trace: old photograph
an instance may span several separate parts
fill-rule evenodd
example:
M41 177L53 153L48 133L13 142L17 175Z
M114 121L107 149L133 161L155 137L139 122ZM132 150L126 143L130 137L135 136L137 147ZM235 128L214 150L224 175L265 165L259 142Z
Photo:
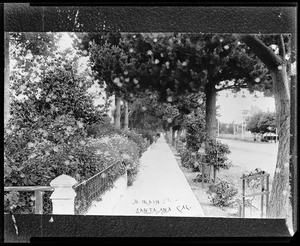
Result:
M169 217L257 219L285 219L288 228L293 235L293 207L292 203L290 126L291 122L291 81L296 75L296 54L292 47L292 35L288 33L275 33L173 32L124 32L120 30L100 30L96 31L50 31L28 32L5 31L4 39L4 214L17 215L21 214L44 215L55 215Z
M197 216L258 218L289 216L288 154L287 150L277 144L287 143L288 122L284 122L285 115L278 115L276 120L276 85L278 98L277 105L284 95L288 98L290 76L296 71L290 61L289 35L266 35L243 37L233 34L142 33L49 33L6 33L9 73L9 105L5 135L5 209L12 212L27 213L52 213L67 214ZM252 45L260 45L269 50L269 55L286 62L278 65L277 72L271 72L249 47L248 42ZM288 114L289 105L285 104L281 110ZM284 83L288 87L278 87L277 83Z

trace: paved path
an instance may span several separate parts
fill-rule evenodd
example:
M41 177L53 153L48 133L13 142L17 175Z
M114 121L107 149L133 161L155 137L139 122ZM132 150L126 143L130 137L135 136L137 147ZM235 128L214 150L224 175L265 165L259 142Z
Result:
M134 181L133 185L128 187L126 191L117 203L113 210L113 215L136 215L140 216L144 215L153 216L181 216L204 217L203 211L199 203L193 193L184 175L178 165L174 156L164 138L162 136L158 141L145 152L141 159L141 164L137 179Z

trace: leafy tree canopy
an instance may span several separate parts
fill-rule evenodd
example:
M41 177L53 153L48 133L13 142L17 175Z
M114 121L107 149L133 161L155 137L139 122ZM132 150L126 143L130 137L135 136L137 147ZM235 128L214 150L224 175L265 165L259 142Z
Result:
M273 112L259 112L251 116L247 125L247 128L253 133L258 133L275 132L276 125L275 118L275 113ZM267 129L271 126L271 130Z

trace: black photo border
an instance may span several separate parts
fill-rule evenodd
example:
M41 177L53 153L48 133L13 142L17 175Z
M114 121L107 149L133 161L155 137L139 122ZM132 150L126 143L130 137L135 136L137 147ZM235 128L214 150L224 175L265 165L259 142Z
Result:
M296 29L297 7L295 2L242 4L232 3L223 4L217 3L190 3L186 2L178 3L136 2L126 3L104 2L100 5L95 3L52 3L7 3L1 6L4 23L3 30L14 32L73 32L109 30L127 32L174 32L219 33L260 33L264 34L285 33L292 33L292 50L296 52ZM281 242L292 241L285 222L281 219L246 219L212 218L163 217L117 216L35 215L15 215L18 231L17 235L11 216L1 214L0 221L4 221L1 233L5 242L41 242L45 243L68 242L75 242L86 243L90 242L133 241L140 243L148 241L190 242L194 243L217 242ZM292 187L294 228L298 228L298 189L297 148L297 87L296 78L293 77L291 95L291 136L292 174L291 181ZM74 14L79 10L78 20L82 25L76 27L74 19L68 20L66 12ZM54 222L48 222L52 216ZM3 190L3 182L1 186Z

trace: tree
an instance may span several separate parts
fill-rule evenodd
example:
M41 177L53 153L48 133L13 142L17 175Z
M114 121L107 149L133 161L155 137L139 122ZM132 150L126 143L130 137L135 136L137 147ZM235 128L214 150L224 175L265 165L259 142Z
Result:
M259 128L261 133L271 132L275 133L276 131L275 112L274 113L270 112L262 114L258 123L258 128ZM271 130L269 130L269 127L271 127Z
M168 127L172 127L172 132L178 131L177 138L183 129L186 129L188 134L193 138L197 138L197 144L193 146L198 148L204 140L201 136L205 133L205 129L203 127L203 123L205 123L205 97L204 93L200 92L190 92L192 93L185 92L187 93L176 96L173 96L171 101L173 106L174 106L178 109L179 113L169 125L168 123ZM195 128L193 133L190 132L194 130L192 130L191 125L195 125L193 121L197 122L195 127L197 128L199 132L197 134ZM189 142L190 138L188 137L187 145L190 146ZM199 117L199 119L195 119L195 117ZM175 141L172 141L173 146ZM193 140L190 141L193 142Z
M204 144L206 140L205 123L205 114L203 114L204 109L197 109L199 110L194 110L191 114L187 115L185 120L184 125L186 129L186 148L192 151L198 151L200 147Z
M5 72L4 87L5 91L4 102L4 125L6 125L10 118L10 52L12 51L14 58L26 68L28 68L28 63L24 63L23 57L28 53L35 55L43 55L48 54L56 48L54 44L54 40L55 38L53 34L37 33L30 33L32 32L24 33L13 33L5 32L4 59L5 57Z
M93 68L95 78L99 80L100 86L104 87L107 94L110 95L115 95L115 103L114 122L118 129L121 125L121 103L122 97L127 109L128 100L124 100L126 93L126 83L123 82L129 82L128 73L121 64L126 65L126 55L121 47L122 45L120 42L120 33L116 32L104 32L100 33L88 33L78 34L75 40L75 45L80 47L80 49L84 50L87 56L89 54L91 60L93 64L92 68ZM126 118L126 122L128 117L127 110L125 110ZM125 125L125 127L128 127L127 121Z
M247 124L247 126L248 130L252 132L254 135L254 139L256 142L256 134L262 134L267 132L271 132L275 133L276 131L275 113L271 112L259 112L250 117L250 118ZM273 129L269 130L269 128L270 127Z
M30 39L21 43L13 44L11 54L12 61L18 59L15 68L11 72L11 93L12 105L11 112L15 119L22 119L20 124L30 126L35 118L40 116L49 117L53 119L60 115L71 114L77 119L82 121L87 124L90 124L101 120L106 109L102 107L94 107L93 102L93 97L87 93L87 89L94 83L92 79L88 79L84 74L79 74L76 70L75 62L79 59L78 55L70 56L70 50L65 50L64 53L54 52L43 52L39 51L40 47L43 51L43 46L32 46ZM36 41L35 37L39 38L37 33L32 37L32 42L36 45L40 43ZM34 54L28 50L24 51L24 47L29 47L34 50ZM51 44L54 48L56 44Z
M106 59L114 61L103 70L102 77L109 81L116 79L116 88L121 87L123 91L139 89L148 89L159 92L161 100L166 101L168 97L194 91L204 91L206 96L206 124L207 140L216 138L216 96L218 91L228 89L238 91L242 88L248 88L250 92L259 91L264 91L266 95L275 93L277 112L282 111L279 115L286 115L287 106L289 102L289 93L286 73L286 64L265 45L255 45L259 42L253 42L251 38L243 38L239 39L237 35L223 34L156 34L128 34L121 39L123 46L114 47L108 52L108 48L102 47L103 55L94 51L94 58L100 57L103 61L99 64L105 64ZM122 73L128 71L129 76L129 82L134 80L138 81L138 86L130 83L123 87L121 80L126 78ZM281 53L285 50L287 38L281 37ZM286 94L283 99L288 101L281 104L278 95L283 92ZM288 129L288 121L283 117L277 121L284 123ZM280 80L285 83L272 83ZM271 37L271 42L278 39ZM106 57L106 53L114 55ZM100 47L96 47L95 51L100 50ZM263 52L259 54L261 47ZM265 56L269 58L263 60ZM97 62L95 67L99 66ZM282 85L284 88L278 87Z
M124 129L127 130L128 130L129 123L128 114L129 114L128 109L129 111L128 106L128 102L124 100L123 102L124 104Z
M273 82L276 110L276 121L278 129L279 141L275 175L273 181L268 216L271 218L286 218L286 214L288 203L289 189L289 182L290 138L290 86L288 78L286 55L286 46L284 41L284 37L280 34L278 42L279 54L277 54L267 46L257 36L251 35L241 35L240 39L248 45L253 53L255 53L259 58L268 68L271 74Z
M9 96L10 92L9 86L10 84L9 78L10 74L10 67L9 50L10 36L8 32L5 32L4 49L5 70L4 73L4 125L5 127L8 121L9 121L10 115L10 98L9 100L10 94Z
M146 54L149 54L149 62L145 68L142 87L152 88L160 92L162 100L166 100L168 97L182 94L186 92L200 91L205 92L206 98L206 127L207 137L214 139L216 136L216 96L218 91L222 90L231 89L237 91L243 88L249 88L252 90L268 90L272 88L268 71L255 55L250 52L246 45L240 42L234 35L194 34L171 34L159 35L155 38L148 34L144 34L144 40L153 48Z
M129 109L129 122L130 128L134 128L142 130L149 130L156 131L164 127L164 125L170 124L167 122L174 119L173 118L178 115L178 111L176 111L176 108L167 103L158 102L158 97L157 93L151 92L147 89L145 92L141 92L137 93L134 97L134 101L130 104Z
M254 134L254 139L256 142L256 134L260 134L261 132L261 131L258 124L263 114L263 112L259 112L257 113L250 117L250 118L247 124L247 129Z
M220 133L223 134L221 133L226 134L233 134L234 132L233 126L234 127L233 123L224 123L220 122Z
M201 91L205 93L206 99L206 122L207 144L211 138L216 139L216 96L218 91L229 89L238 91L242 88L250 88L250 90L272 90L271 79L265 66L249 49L245 44L240 42L234 35L194 34L171 34L161 37L159 36L151 41L152 49L151 59L154 63L153 68L149 69L148 79L148 83L159 91L163 100L169 96L181 94L185 92ZM155 71L159 69L159 72Z

